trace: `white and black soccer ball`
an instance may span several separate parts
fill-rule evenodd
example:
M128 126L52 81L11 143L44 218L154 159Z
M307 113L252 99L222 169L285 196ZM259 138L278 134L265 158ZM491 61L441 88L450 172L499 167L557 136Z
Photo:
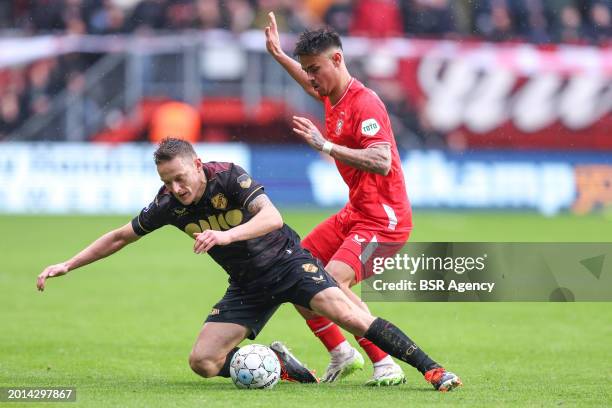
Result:
M230 375L236 387L243 389L272 389L280 379L281 371L280 363L275 353L267 346L256 344L250 344L239 349L234 355L230 363Z

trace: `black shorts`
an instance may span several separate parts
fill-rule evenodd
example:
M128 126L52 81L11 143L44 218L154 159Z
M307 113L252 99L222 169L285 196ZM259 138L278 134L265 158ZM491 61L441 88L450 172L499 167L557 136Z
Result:
M255 281L242 285L231 282L222 299L215 305L205 322L214 322L235 323L246 327L251 330L248 339L254 339L258 335L270 318L282 303L290 303L310 309L310 300L318 293L325 289L338 286L333 277L326 272L318 259L314 258L307 250L298 249L288 258L273 266L273 270L265 276L274 276L273 280L268 279L264 282Z

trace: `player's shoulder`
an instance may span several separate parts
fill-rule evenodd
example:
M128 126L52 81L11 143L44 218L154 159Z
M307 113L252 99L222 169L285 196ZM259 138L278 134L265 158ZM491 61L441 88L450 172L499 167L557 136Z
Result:
M382 105L382 101L378 95L371 89L356 80L357 84L354 88L352 102L353 106L360 107L365 107L375 105L379 106Z
M224 174L228 174L234 168L235 164L230 162L220 162L213 161L209 162L204 162L203 165L205 173L208 179L212 180Z
M154 204L158 209L166 209L171 207L178 202L171 193L164 185L158 191L157 195L156 195L152 205Z

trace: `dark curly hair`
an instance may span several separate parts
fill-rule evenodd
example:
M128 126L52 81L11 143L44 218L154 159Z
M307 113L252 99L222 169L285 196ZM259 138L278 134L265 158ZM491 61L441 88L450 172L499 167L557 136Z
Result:
M307 30L301 33L295 47L294 54L295 56L318 55L333 47L343 48L339 34L331 28L321 28L323 29L311 30Z
M181 139L168 137L170 138L164 138L159 144L153 155L156 166L160 163L170 161L176 157L198 157L192 145L187 141Z

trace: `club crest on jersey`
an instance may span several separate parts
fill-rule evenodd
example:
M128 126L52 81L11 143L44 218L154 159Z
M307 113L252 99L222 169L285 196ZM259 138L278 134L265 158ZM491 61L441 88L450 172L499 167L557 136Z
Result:
M185 207L181 208L175 208L173 211L174 215L178 218L179 218L188 213L188 212L187 208L183 208Z
M315 273L318 271L318 267L313 264L309 263L307 264L303 264L302 267L305 272L311 273Z
M365 120L361 123L361 132L365 135L369 136L373 136L377 134L380 129L380 126L377 121L373 118Z
M217 193L211 200L212 206L216 209L224 209L227 207L228 201L226 197L221 193Z
M341 118L339 121L338 119L335 130L336 135L340 135L342 130L342 127L344 122Z
M243 174L238 177L237 180L241 188L246 189L250 187L252 183L252 180L248 174Z

